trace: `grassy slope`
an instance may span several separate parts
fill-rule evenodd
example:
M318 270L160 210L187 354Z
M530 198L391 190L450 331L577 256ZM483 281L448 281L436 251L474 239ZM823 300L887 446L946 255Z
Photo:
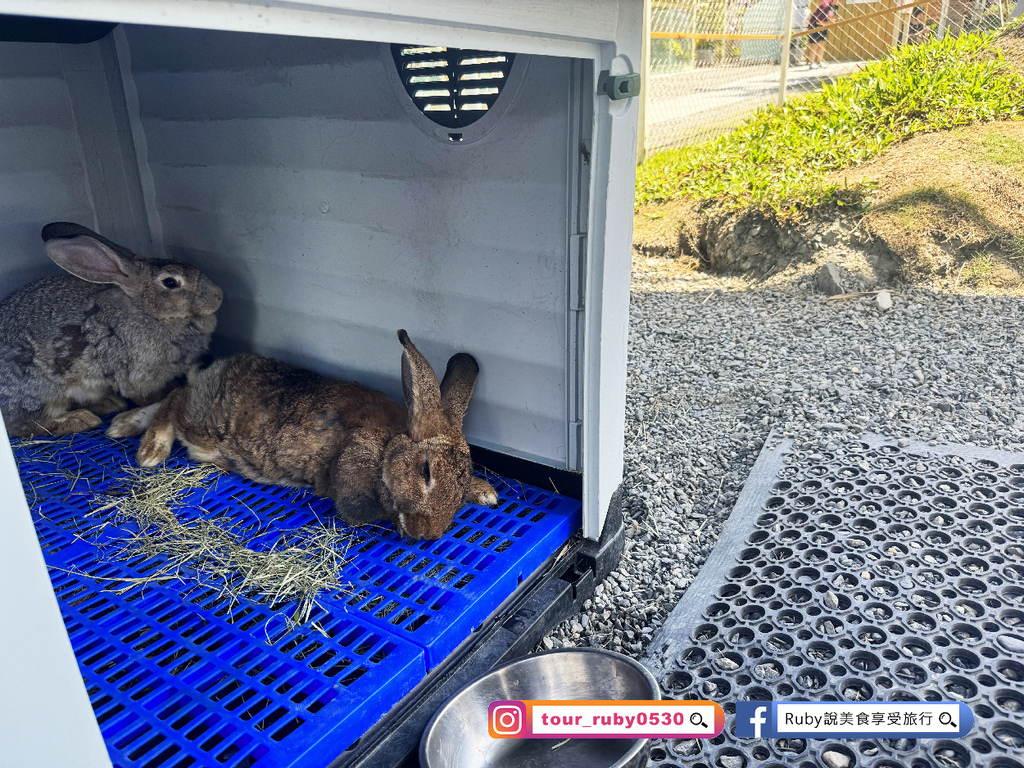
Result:
M792 100L784 106L763 109L738 129L705 144L660 153L638 168L636 205L680 199L715 200L734 208L753 206L785 214L829 202L842 203L860 198L827 178L831 172L861 163L914 135L988 120L1024 118L1024 76L1006 62L992 35L970 35L899 49L891 59L877 62L806 97Z
M1012 287L1020 285L1024 267L1024 183L1024 121L996 121L918 136L889 150L877 158L848 172L874 183L867 198L871 205L862 221L867 231L882 239L900 259L905 276L954 275L958 283ZM841 179L845 172L839 172L832 178Z

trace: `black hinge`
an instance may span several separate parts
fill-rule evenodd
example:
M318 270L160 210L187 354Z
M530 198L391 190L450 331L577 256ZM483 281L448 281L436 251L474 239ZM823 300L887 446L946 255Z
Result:
M639 95L641 87L641 77L639 73L635 73L624 75L610 75L609 71L605 70L599 75L598 91L607 95L612 101L634 97Z

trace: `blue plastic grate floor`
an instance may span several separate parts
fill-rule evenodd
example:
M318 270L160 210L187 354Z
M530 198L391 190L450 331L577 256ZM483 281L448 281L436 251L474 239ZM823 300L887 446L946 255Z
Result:
M821 768L1024 768L1024 469L1024 455L957 446L902 445L875 435L864 435L863 442L833 451L808 452L786 444L763 449L711 556L653 642L644 661L670 699L719 699L726 710L726 731L710 741L652 741L651 768ZM972 706L975 730L964 739L742 740L735 737L735 702L739 700L916 701L960 700Z
M310 623L289 632L285 620L295 605L268 605L251 599L231 600L215 585L192 579L122 589L160 564L150 557L116 562L107 553L128 531L113 525L96 530L113 512L97 512L103 497L125 492L127 466L134 466L135 440L111 441L98 430L63 439L28 442L15 449L22 481L64 620L113 763L119 768L325 766L356 740L468 636L581 525L579 501L492 476L501 500L495 508L464 507L443 539L424 543L402 538L389 526L354 529L342 578L350 591L322 595ZM270 547L285 534L332 518L332 503L305 490L262 485L228 473L185 497L178 514L226 517L242 529L258 532L249 547ZM183 466L187 463L179 450L171 461Z

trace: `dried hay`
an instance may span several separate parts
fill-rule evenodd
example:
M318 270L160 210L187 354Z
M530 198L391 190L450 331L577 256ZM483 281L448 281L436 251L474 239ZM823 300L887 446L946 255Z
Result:
M325 591L349 593L348 586L341 579L353 533L330 522L279 533L278 538L250 547L255 540L269 537L273 531L261 526L245 525L225 516L213 517L201 505L202 499L190 501L189 509L198 515L179 514L186 494L209 485L222 471L211 465L162 466L151 470L128 465L123 468L123 486L98 497L80 467L67 469L66 452L73 449L74 435L55 439L24 439L13 444L17 450L28 449L31 462L54 465L53 472L36 472L25 482L29 504L36 509L41 497L36 488L46 487L52 494L54 478L63 478L69 495L97 496L92 515L95 526L80 525L78 538L96 546L105 562L128 562L141 577L101 578L85 573L75 574L87 578L118 583L111 590L119 594L154 584L175 581L213 586L234 605L243 598L269 606L274 612L287 608L285 633L309 621L322 608L317 597Z
M58 438L24 439L14 443L15 450L29 452L24 458L34 463L54 465L52 471L35 470L24 480L29 503L39 513L40 501L53 497L57 482L64 496L87 496L94 501L90 517L76 520L76 536L96 548L104 563L127 563L138 576L104 577L78 571L72 573L91 580L113 582L109 590L117 594L172 581L214 588L233 605L244 599L266 605L274 612L287 608L285 633L311 621L322 608L317 598L324 592L349 594L352 587L341 579L344 566L350 561L348 550L357 535L350 529L330 521L274 534L272 528L212 514L202 506L204 494L194 494L185 507L185 496L210 485L223 471L211 465L165 465L149 470L126 464L115 473L121 483L103 495L94 486L112 479L74 462L75 434ZM508 481L480 466L476 469L495 484ZM522 499L522 487L508 486L503 495ZM245 506L237 497L230 503ZM313 621L313 629L324 631Z
M121 560L137 559L141 554L161 564L128 587L133 588L154 581L195 579L207 584L213 583L234 603L243 597L269 605L274 609L295 602L294 611L286 618L290 629L309 621L319 604L317 597L322 591L347 591L339 576L348 559L347 553L352 534L331 524L312 525L281 534L268 548L253 549L246 545L267 531L248 531L227 517L183 520L173 508L189 491L206 486L221 471L207 464L174 468L165 466L151 470L127 466L128 481L125 496L108 496L96 512L115 512L106 525L130 523L137 531L119 543L112 556Z

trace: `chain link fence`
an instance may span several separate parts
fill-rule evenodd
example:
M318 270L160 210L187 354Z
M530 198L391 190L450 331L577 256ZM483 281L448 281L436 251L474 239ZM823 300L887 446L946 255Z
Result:
M649 70L645 90L644 153L704 141L739 124L759 107L820 89L824 84L891 54L898 46L919 44L929 39L982 29L995 29L1011 18L1015 0L650 0Z

